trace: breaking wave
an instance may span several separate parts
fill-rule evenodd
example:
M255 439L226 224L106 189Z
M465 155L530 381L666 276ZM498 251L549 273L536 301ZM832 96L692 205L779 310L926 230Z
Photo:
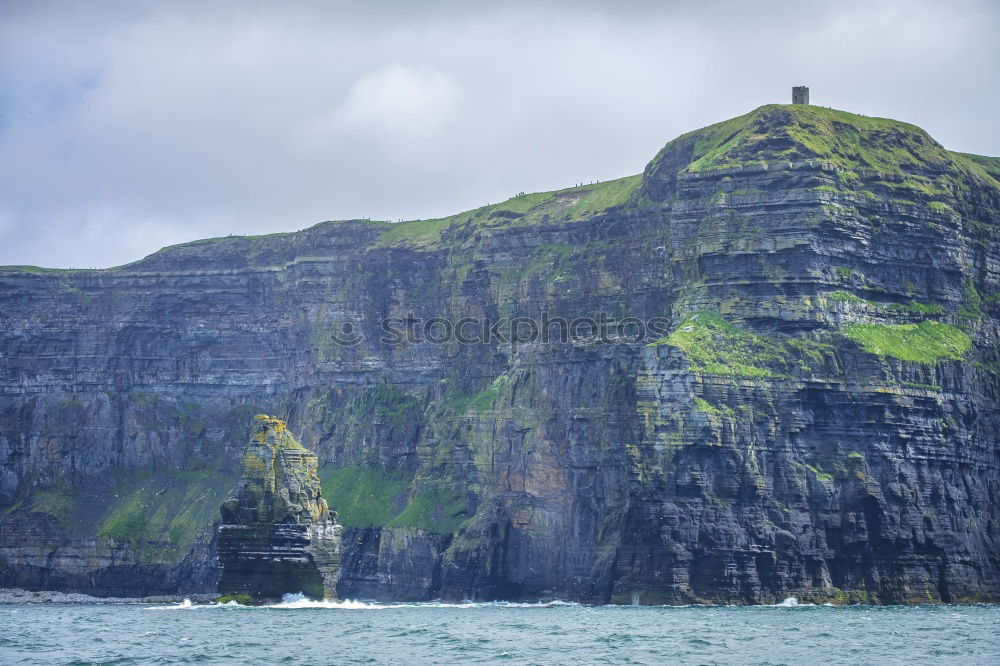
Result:
M156 606L150 606L147 610L181 610L201 608L231 608L252 609L257 608L287 610L308 609L353 610L386 610L406 608L436 608L459 609L494 608L518 608L535 609L565 606L570 607L582 605L578 603L556 600L545 602L523 602L501 601L475 602L471 601L455 602L430 601L424 602L378 602L347 599L343 600L313 600L301 593L283 594L282 601L258 606L244 606L232 600L224 603L194 604L188 597L176 604ZM785 598L781 603L761 605L769 608L818 607L813 603L800 603L795 596ZM656 606L662 608L689 608L689 605ZM833 606L828 603L822 606Z
M147 609L149 610L177 610L197 608L203 606L195 606L189 598L186 598L177 604L158 606L152 606Z
M353 600L313 600L300 593L284 595L281 602L264 606L265 608L280 609L328 609L351 610L379 610L405 608L544 608L560 606L578 606L579 604L571 602L559 601L527 603L495 601L491 602L469 602L449 603L437 601L423 602L389 603L368 602Z

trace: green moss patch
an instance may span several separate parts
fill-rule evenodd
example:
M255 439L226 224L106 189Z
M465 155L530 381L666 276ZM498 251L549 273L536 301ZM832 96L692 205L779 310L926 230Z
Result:
M971 339L961 330L951 325L940 322L926 320L916 324L887 325L879 324L850 324L843 329L843 333L869 353L881 356L888 356L907 361L929 364L948 359L961 360L971 347Z
M387 524L387 527L409 527L437 533L453 533L468 516L468 504L463 494L442 482L424 487L416 492L403 512Z
M699 373L752 378L783 379L801 373L814 373L825 368L827 354L832 351L831 345L807 338L760 334L747 330L728 321L718 314L710 311L702 311L688 315L670 335L655 341L650 345L671 345L683 351L689 362L692 370ZM710 412L699 403L703 411Z
M701 397L696 397L694 401L697 408L701 411L709 415L719 415L723 412L719 408L713 405Z
M958 314L966 319L977 320L983 318L983 299L977 290L972 280L966 277L963 281L963 304Z
M834 477L830 474L822 471L816 467L811 465L805 465L815 476L818 480L823 481L832 481Z
M944 313L944 309L941 305L932 303L922 303L915 300L905 304L897 303L881 303L865 299L849 291L843 290L828 293L828 298L834 301L854 303L876 309L925 315L939 315Z
M851 292L843 290L840 290L829 293L828 297L833 300L840 302L848 302L861 304L869 302L864 299Z
M219 604L226 604L234 602L237 604L248 606L261 605L261 603L248 594L227 594L219 597L215 602Z
M698 144L687 171L701 171L738 166L751 162L804 159L820 159L849 171L863 168L910 178L912 188L936 190L935 184L918 180L912 174L933 164L940 167L957 165L955 156L944 149L919 128L896 120L869 117L817 106L789 105L766 105L743 117L728 122L730 133L703 130L712 140L705 146ZM961 159L962 166L973 164L969 160ZM981 165L975 169L983 174ZM700 155L699 148L707 149Z
M447 389L445 397L441 404L441 411L461 413L486 411L495 408L502 396L507 390L509 383L508 375L499 375L489 386L474 394L465 394L457 387L452 385Z
M336 468L332 467L322 467L319 472L323 496L331 510L337 511L337 521L341 524L354 527L380 527L385 525L397 515L406 501L410 484L409 480L395 478L385 471L353 467Z
M99 537L141 546L143 557L148 560L171 561L183 557L201 532L212 525L218 518L219 507L236 481L233 475L214 469L194 471L162 471L135 474L123 479L114 490L118 499L112 503L96 531Z
M47 514L62 522L67 522L77 509L77 500L70 487L58 486L37 491L32 495L29 507L29 511Z
M379 237L379 244L386 245L408 245L427 246L435 244L440 240L441 232L455 221L457 216L425 220L415 220L395 223Z
M1000 183L1000 158L996 157L983 156L965 153L952 153L975 164Z
M411 495L412 481L382 470L353 467L325 467L320 469L323 496L332 510L337 511L337 519L340 524L351 527L406 527L441 533L452 533L467 516L468 505L464 495L446 481L423 480Z
M464 225L478 227L515 226L551 221L581 219L594 216L610 209L634 201L642 181L641 174L609 181L540 193L522 194L497 204L489 205L443 218L406 221L393 224L379 236L376 246L401 246L425 248L435 247L440 241L444 230Z
M749 332L727 321L719 315L708 311L702 311L689 316L669 335L653 343L671 345L683 350L693 369L702 373L733 376L769 378L781 378L782 374L772 369L772 365L782 360L784 349L780 343L768 337Z
M945 309L940 305L932 303L921 303L914 300L907 304L889 304L887 307L892 310L898 310L918 314L928 315L943 314Z

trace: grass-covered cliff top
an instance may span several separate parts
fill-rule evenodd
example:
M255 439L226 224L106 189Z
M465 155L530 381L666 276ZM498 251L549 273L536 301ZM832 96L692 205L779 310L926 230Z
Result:
M953 153L965 159L973 162L979 166L996 180L1000 183L1000 157L991 157L978 155L967 153Z
M614 180L539 193L520 194L505 201L442 218L407 221L394 224L380 236L377 244L386 246L405 245L429 246L440 240L442 231L450 227L464 225L474 225L483 227L500 226L512 226L587 218L615 207L633 202L642 180L641 174Z
M665 146L651 163L647 172L656 170L659 163L666 162L667 169L690 173L738 167L761 162L810 160L821 160L833 166L850 171L871 170L890 175L904 175L922 171L959 171L993 181L1000 170L1000 159L949 152L919 127L897 120L865 116L819 106L774 104L762 106L747 114L682 135Z

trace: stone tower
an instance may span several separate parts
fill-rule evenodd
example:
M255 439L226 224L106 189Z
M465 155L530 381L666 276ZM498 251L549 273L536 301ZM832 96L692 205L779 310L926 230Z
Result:
M809 105L809 88L806 86L794 86L792 89L792 104Z

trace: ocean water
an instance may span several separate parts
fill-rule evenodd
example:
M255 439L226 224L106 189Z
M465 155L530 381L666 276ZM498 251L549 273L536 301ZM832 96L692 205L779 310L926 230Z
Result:
M369 604L357 602L314 602L292 597L277 605L256 608L183 603L161 606L149 605L33 604L0 606L0 664L394 664L771 664L994 664L1000 663L1000 606L830 607L786 604L768 607L640 607L497 603L481 604Z

